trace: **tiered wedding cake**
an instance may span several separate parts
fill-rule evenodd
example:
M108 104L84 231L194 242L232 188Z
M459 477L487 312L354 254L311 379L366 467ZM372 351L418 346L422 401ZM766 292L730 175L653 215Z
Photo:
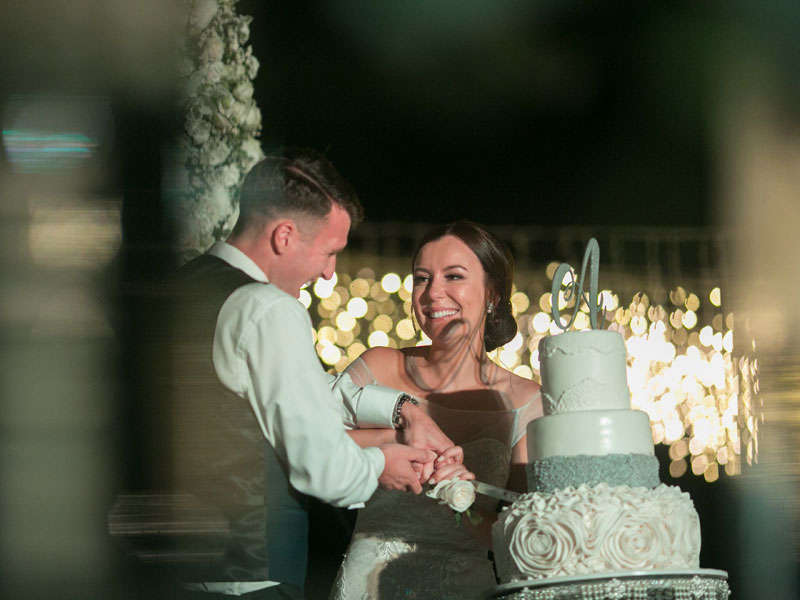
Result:
M626 373L626 347L621 333L597 329L602 317L598 304L597 281L599 246L593 238L587 246L579 282L568 283L565 298L575 298L573 317L564 326L556 301L552 310L554 321L564 330L570 327L582 302L586 303L593 330L565 332L544 338L538 343L544 416L528 424L528 492L502 511L492 529L495 560L501 585L486 597L524 599L600 598L604 599L665 597L721 600L729 595L726 572L698 568L701 538L699 518L690 497L678 488L660 483L648 414L631 409ZM562 263L553 277L552 298L560 298L562 280L571 267ZM590 287L586 297L581 286Z
M699 567L700 533L699 520L690 497L677 488L660 484L648 415L631 409L626 377L626 352L622 335L613 331L566 332L542 339L539 348L544 416L528 424L528 464L529 492L502 512L493 529L495 557L501 581L508 582L557 576L594 574L604 572L649 569L683 569Z

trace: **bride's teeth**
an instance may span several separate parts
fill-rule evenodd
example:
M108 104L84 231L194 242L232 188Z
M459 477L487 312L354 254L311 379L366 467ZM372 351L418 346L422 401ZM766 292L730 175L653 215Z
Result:
M449 310L451 311L439 311L433 312L430 314L431 318L435 319L456 314L457 311L453 310Z

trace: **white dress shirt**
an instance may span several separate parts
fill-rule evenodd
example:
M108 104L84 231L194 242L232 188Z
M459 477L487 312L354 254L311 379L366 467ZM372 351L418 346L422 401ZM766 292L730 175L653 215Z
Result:
M218 377L225 386L249 402L265 437L288 467L289 482L299 491L337 506L357 505L369 499L377 487L378 479L384 468L384 456L379 448L361 448L346 434L345 427L392 427L392 414L400 391L373 385L358 388L344 373L336 378L323 371L313 345L311 320L306 310L298 300L272 285L255 283L241 286L224 303L218 316L213 345L213 363ZM217 242L208 252L260 282L268 282L267 277L253 261L238 249L223 242ZM238 583L208 583L191 586L235 595L266 587L274 582L242 582Z
M392 414L399 392L378 386L357 388L346 374L334 378L323 370L313 345L311 320L305 308L294 298L274 286L255 284L243 286L230 295L220 310L214 337L213 362L218 376L224 385L250 403L264 435L288 466L290 482L297 490L337 506L346 506L367 500L377 488L377 480L384 467L383 453L377 448L362 449L347 435L343 425L392 427ZM244 254L236 248L218 241L209 252L261 282L268 282L265 274Z

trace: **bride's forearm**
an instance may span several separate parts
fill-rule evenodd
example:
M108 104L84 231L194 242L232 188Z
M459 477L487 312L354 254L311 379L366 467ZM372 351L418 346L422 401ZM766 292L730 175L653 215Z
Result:
M397 431L393 429L383 428L378 428L374 429L355 429L347 431L348 435L362 448L372 447L376 447L386 443L397 442Z

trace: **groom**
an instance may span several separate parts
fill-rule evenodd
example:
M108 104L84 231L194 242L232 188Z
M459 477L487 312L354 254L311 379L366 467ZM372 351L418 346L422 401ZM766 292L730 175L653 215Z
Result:
M346 376L335 379L323 371L314 350L310 317L297 299L302 285L319 278L333 277L337 253L345 247L350 227L361 220L363 210L354 192L324 156L309 150L291 150L267 157L253 167L242 184L239 218L227 242L217 242L208 252L185 265L180 274L173 379L175 383L175 484L221 510L230 524L230 539L222 559L184 576L184 587L200 600L240 594L244 599L302 598L307 520L303 507L304 493L337 506L348 506L368 500L378 486L421 493L420 479L428 479L436 456L454 444L404 393L376 386L357 389ZM361 450L345 432L345 426L404 428L402 435L417 447L393 443Z

